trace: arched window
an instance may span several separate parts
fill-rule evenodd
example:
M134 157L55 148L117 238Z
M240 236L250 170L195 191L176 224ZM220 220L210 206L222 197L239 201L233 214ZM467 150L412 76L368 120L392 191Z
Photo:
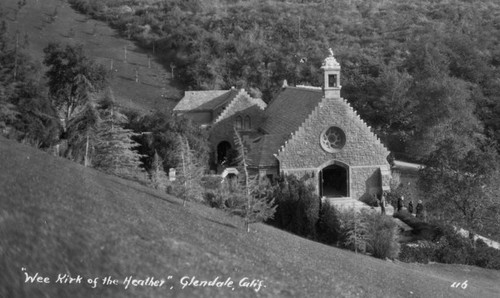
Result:
M244 123L244 129L246 130L250 130L251 128L251 121L250 116L246 115L248 116L245 116Z
M236 120L235 121L235 128L239 130L243 129L243 120L241 116L237 116Z

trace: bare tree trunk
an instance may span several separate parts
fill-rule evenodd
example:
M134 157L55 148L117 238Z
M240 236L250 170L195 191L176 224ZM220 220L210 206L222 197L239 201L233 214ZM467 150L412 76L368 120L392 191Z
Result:
M187 206L186 205L186 199L188 194L187 191L187 180L188 180L186 176L186 168L185 164L184 149L182 149L181 155L183 171L184 179L184 184L186 193L184 195L183 203L183 207Z
M250 230L249 225L250 207L251 194L249 186L249 177L247 161L247 155L246 157L243 141L238 131L235 128L235 134L241 147L240 153L242 158L242 163L245 176L245 180L246 200L245 221L245 227L247 232L251 231Z
M87 131L86 144L85 155L84 162L84 166L87 167L89 166L88 156L89 148L89 136Z

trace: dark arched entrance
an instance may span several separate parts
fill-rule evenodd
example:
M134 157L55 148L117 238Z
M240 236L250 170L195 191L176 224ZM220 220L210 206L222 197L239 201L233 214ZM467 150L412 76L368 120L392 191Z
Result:
M231 150L231 145L230 143L226 141L221 141L217 146L217 163L218 165L222 165L227 159L230 148Z
M320 179L319 183L320 191L320 195L326 197L349 197L349 177L348 168L349 167L337 164L333 164L324 168L320 171Z

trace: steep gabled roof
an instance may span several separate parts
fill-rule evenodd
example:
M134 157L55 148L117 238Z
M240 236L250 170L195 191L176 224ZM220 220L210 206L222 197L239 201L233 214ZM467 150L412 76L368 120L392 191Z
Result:
M308 88L292 87L286 87L268 106L264 113L265 113L265 121L261 127L262 130L270 134L290 134L298 129L298 128L312 111L318 104L323 96L322 90Z
M227 90L217 90L195 91L186 91L184 96L178 104L174 107L174 111L212 111L224 104L230 101L238 94L238 90L234 89Z
M227 101L227 105L224 110L214 121L215 124L226 118L236 113L241 111L241 108L245 106L245 107L256 106L262 110L264 110L267 106L263 100L259 98L254 98L247 93L244 89L240 89L235 95L231 96L231 100ZM242 103L246 100L246 104Z
M263 167L270 166L276 166L278 161L275 157L281 147L301 125L319 103L323 95L323 90L304 87L286 87L271 102L264 111L264 120L258 129L265 134L254 139L250 144L250 152L249 157L253 166L259 166Z
M277 154L281 146L290 138L292 133L296 131L319 103L323 97L323 93L321 89L317 89L302 87L285 87L268 106L264 112L264 120L259 130L265 133L265 134L253 140L250 149L250 157L253 166L276 166L278 161L273 154Z
M278 160L274 156L274 155L289 136L288 134L268 134L266 135L262 135L256 138L254 138L250 144L249 157L251 166L276 166Z

